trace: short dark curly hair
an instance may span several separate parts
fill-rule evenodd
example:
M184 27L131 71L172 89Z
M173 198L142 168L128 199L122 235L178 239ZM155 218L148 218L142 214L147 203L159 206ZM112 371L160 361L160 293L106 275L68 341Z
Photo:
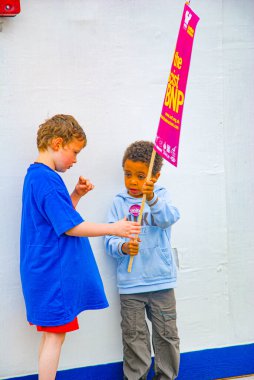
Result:
M151 157L154 145L151 141L145 141L141 140L143 141L137 141L128 146L124 154L122 161L123 168L126 160L130 160L136 162L141 162L145 163L149 167ZM152 172L153 175L157 174L160 171L163 164L163 159L161 156L156 153Z

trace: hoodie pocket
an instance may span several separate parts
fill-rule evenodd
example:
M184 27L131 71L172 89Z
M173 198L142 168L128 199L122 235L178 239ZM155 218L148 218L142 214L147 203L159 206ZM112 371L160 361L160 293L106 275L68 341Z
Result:
M171 253L168 248L163 248L157 247L157 250L158 254L161 258L163 262L167 265L171 265L172 259Z
M170 251L167 249L163 249L157 246L157 247L146 249L140 251L140 257L142 261L143 275L144 278L154 278L154 279L163 277L171 273L171 265L172 261Z

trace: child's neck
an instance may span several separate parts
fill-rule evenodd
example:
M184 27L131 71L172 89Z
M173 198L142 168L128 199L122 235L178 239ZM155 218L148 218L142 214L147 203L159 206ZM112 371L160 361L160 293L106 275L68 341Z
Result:
M55 170L55 165L49 152L47 151L39 151L39 154L36 160L34 161L37 163L41 163L49 167L53 170Z

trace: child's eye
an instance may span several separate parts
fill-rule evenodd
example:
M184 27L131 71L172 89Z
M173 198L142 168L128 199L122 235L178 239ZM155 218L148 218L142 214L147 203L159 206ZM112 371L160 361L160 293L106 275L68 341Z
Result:
M132 174L128 173L123 174L126 176L124 177L130 178L132 176L130 175Z
M138 178L140 180L144 180L146 177L142 175L139 175Z

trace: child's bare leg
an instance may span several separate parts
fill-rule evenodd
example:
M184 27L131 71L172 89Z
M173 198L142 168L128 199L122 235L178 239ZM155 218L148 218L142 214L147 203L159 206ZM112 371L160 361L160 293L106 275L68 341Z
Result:
M44 332L42 336L41 344L39 350L39 380L55 380L57 370L61 351L61 348L65 338L65 333L58 334L54 333Z
M40 359L41 352L42 352L45 340L45 334L43 331L42 335L39 348L39 356L38 354L39 358Z

